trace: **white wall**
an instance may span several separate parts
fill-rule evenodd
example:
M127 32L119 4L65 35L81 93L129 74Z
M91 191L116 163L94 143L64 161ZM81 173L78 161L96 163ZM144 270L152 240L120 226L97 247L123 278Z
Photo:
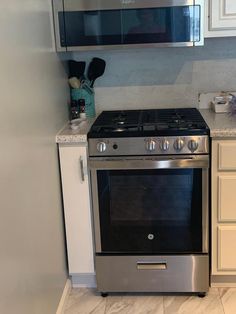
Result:
M0 120L0 264L0 314L54 314L56 310L67 276L65 257L64 236L56 146L54 140L55 134L63 125L67 119L67 87L65 71L62 64L54 51L51 27L51 0L0 0L0 7Z

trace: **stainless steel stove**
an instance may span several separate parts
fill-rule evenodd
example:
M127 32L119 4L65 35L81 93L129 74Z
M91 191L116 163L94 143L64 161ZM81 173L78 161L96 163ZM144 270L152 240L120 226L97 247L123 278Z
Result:
M201 295L208 291L209 283L208 224L209 132L208 127L198 110L194 108L175 109L110 111L103 111L93 125L88 135L89 141L89 164L91 176L96 256L95 260L98 289L103 294L110 292L134 291L139 292L147 291L166 292L195 292Z
M207 154L208 150L209 130L205 122L197 109L193 108L185 109L171 109L149 110L108 111L103 112L98 118L92 127L88 135L89 139L89 156L146 155L188 154Z

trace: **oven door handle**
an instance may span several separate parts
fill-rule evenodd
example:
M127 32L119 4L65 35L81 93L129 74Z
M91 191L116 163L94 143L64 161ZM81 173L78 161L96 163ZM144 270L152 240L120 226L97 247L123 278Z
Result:
M126 158L90 158L88 162L90 169L101 170L114 170L137 169L163 169L194 168L209 168L209 155L199 155L197 156L192 156L172 157L165 158L161 157L145 158L132 158L134 159Z

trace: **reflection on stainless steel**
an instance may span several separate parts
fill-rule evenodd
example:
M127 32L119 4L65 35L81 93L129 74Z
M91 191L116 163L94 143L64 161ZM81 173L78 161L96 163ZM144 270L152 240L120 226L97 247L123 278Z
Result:
M209 168L209 157L206 155L198 156L194 155L192 156L181 156L166 157L162 156L149 158L145 156L139 158L135 156L135 159L124 157L108 158L100 157L94 158L89 160L89 165L90 169L95 169L100 170L105 169L109 170L134 169L168 169L175 168L173 169L180 168Z
M202 198L202 230L203 234L202 239L202 249L203 253L208 253L209 251L209 169L203 169L202 174L202 191L203 189Z

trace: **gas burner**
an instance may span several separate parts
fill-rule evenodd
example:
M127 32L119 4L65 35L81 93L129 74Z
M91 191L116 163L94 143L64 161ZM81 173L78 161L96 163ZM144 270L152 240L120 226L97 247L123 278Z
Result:
M184 123L186 122L182 119L173 119L173 123L179 124Z
M113 132L123 132L127 130L124 128L116 128L118 129L113 129Z
M116 124L124 124L127 119L127 115L126 114L122 112L123 113L120 113L111 120Z

